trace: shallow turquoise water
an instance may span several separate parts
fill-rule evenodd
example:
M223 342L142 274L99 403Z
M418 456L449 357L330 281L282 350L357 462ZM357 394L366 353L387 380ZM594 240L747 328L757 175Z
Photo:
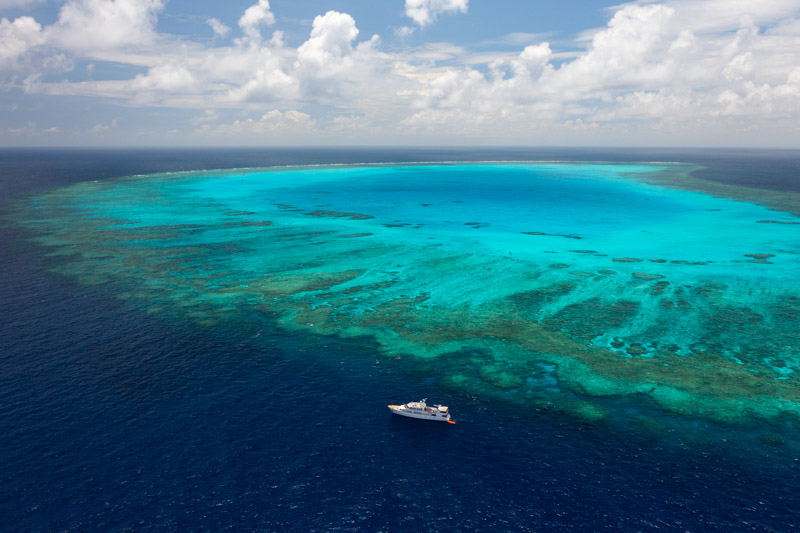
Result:
M159 175L76 185L38 198L38 229L46 234L40 241L71 257L64 271L89 283L117 283L126 297L152 302L152 313L177 308L204 324L238 319L244 310L274 314L284 327L344 336L373 335L386 355L426 359L473 352L442 378L454 387L526 397L535 403L559 401L562 388L591 395L646 393L668 409L726 419L800 411L793 375L800 364L800 246L800 219L758 205L647 184L649 175L669 180L692 169L679 164L540 164L472 164L317 167ZM591 417L604 415L590 406L574 404L563 407Z

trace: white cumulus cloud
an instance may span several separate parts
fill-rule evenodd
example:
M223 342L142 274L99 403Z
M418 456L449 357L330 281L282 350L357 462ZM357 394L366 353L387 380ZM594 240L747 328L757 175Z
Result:
M138 91L153 91L153 90L174 92L179 91L183 92L192 91L197 82L196 78L186 67L179 64L162 64L149 69L146 75L139 74L135 77L132 83L133 88Z
M505 132L574 131L577 124L606 128L610 131L637 131L637 124L652 131L667 128L683 130L694 125L718 122L722 130L750 130L756 123L768 127L779 123L790 128L800 120L800 94L797 82L800 75L800 29L788 23L766 30L755 25L757 21L769 26L777 17L800 14L800 5L791 6L783 0L765 1L764 6L743 2L725 3L725 16L712 16L722 5L716 0L705 2L636 3L619 6L604 29L595 31L586 49L571 60L555 63L549 43L528 46L517 56L489 61L487 74L469 67L447 69L432 77L416 75L422 85L413 92L413 111L400 122L414 132L440 132L443 124L468 136L503 137Z
M226 25L219 20L215 18L207 18L206 23L211 27L213 32L216 37L225 37L229 33L231 28Z
M24 16L16 19L12 22L5 18L0 19L0 67L5 68L13 68L18 67L18 60L31 48L44 42L44 38L42 34L42 27L32 17Z
M238 23L246 38L255 43L260 42L262 37L259 27L262 25L272 26L275 22L275 18L270 9L270 5L268 0L259 0L257 3L249 7L240 18Z
M303 96L312 98L343 94L358 95L375 81L373 68L381 61L374 52L374 47L378 42L378 36L353 46L359 34L355 21L349 14L331 11L324 15L315 17L309 39L298 47L292 74L299 82Z
M157 37L154 29L158 13L164 9L164 0L69 0L60 10L57 22L46 29L48 41L65 49L75 51L88 51L145 45L153 42Z
M406 0L405 5L405 14L421 27L431 24L436 18L438 14L445 13L466 13L468 10L468 0Z
M418 142L421 138L525 143L557 141L557 135L601 135L611 143L619 139L639 140L656 131L684 140L686 131L716 132L730 138L734 131L800 132L800 3L787 0L694 0L636 1L610 9L606 26L571 42L529 33L468 45L430 42L383 47L377 35L365 39L351 14L331 10L314 18L305 41L298 45L296 32L277 31L267 40L260 31L276 22L266 0L248 6L238 21L244 37L223 43L156 33L156 23L164 0L67 0L54 23L45 27L30 16L0 20L0 74L8 90L52 96L75 95L119 102L129 106L191 109L186 119L193 129L238 135L246 141L248 133L289 131L322 139L363 141ZM467 1L408 0L417 31L440 14L465 12ZM89 75L52 76L89 63L97 66ZM107 76L109 63L131 69L129 77ZM205 19L219 37L229 28L215 19ZM227 116L254 116L223 124L217 109Z
M90 132L96 135L107 134L111 132L117 125L117 120L113 119L110 123L106 124L100 122L91 128Z
M248 118L244 120L237 120L232 123L223 124L213 127L208 124L203 124L196 132L202 134L239 137L244 134L264 134L283 131L304 130L314 126L310 115L296 110L290 110L283 112L276 109L263 114L259 119L255 120Z
M298 48L298 67L316 72L323 77L332 75L347 67L350 61L353 50L352 44L358 35L359 31L356 26L355 21L349 14L330 11L323 16L315 17L310 38Z

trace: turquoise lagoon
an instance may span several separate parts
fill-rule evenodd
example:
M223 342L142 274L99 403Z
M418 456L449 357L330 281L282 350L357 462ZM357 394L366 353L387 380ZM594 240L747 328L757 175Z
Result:
M726 421L800 414L800 337L800 220L783 196L718 185L712 188L691 177L696 167L682 164L450 163L442 164L298 167L161 174L82 183L39 195L25 205L25 223L56 259L56 271L86 284L108 284L120 298L140 302L152 314L186 317L205 327L268 316L284 329L347 337L367 336L378 344L378 357L400 358L453 389L597 419L607 416L602 397L648 398L668 411Z

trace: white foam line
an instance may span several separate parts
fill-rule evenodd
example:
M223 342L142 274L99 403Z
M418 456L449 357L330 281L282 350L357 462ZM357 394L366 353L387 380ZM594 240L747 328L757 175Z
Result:
M292 169L297 169L331 167L366 167L414 166L435 165L471 165L494 164L554 164L577 165L595 164L610 165L678 165L699 166L692 163L665 161L622 161L584 160L580 161L560 160L484 160L474 161L452 160L443 160L441 161L396 161L361 163L321 163L301 165L283 165L248 167L235 167L215 169L200 169L179 171L156 172L149 174L137 174L126 176L138 178L161 175L166 176L172 176L207 173L228 173L248 171Z

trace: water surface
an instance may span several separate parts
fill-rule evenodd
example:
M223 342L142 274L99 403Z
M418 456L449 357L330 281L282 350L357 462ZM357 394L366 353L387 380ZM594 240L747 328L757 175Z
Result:
M123 152L3 154L3 178L12 197L4 203L2 297L2 467L2 515L9 530L163 529L332 530L573 529L790 530L796 527L798 434L796 428L797 218L792 214L793 160L783 152L742 154L568 151L311 151ZM392 419L384 405L426 397L450 405L459 424L445 428ZM562 163L344 166L276 169L272 165L469 159L558 161ZM741 188L760 176L764 188ZM194 172L152 175L161 170Z

